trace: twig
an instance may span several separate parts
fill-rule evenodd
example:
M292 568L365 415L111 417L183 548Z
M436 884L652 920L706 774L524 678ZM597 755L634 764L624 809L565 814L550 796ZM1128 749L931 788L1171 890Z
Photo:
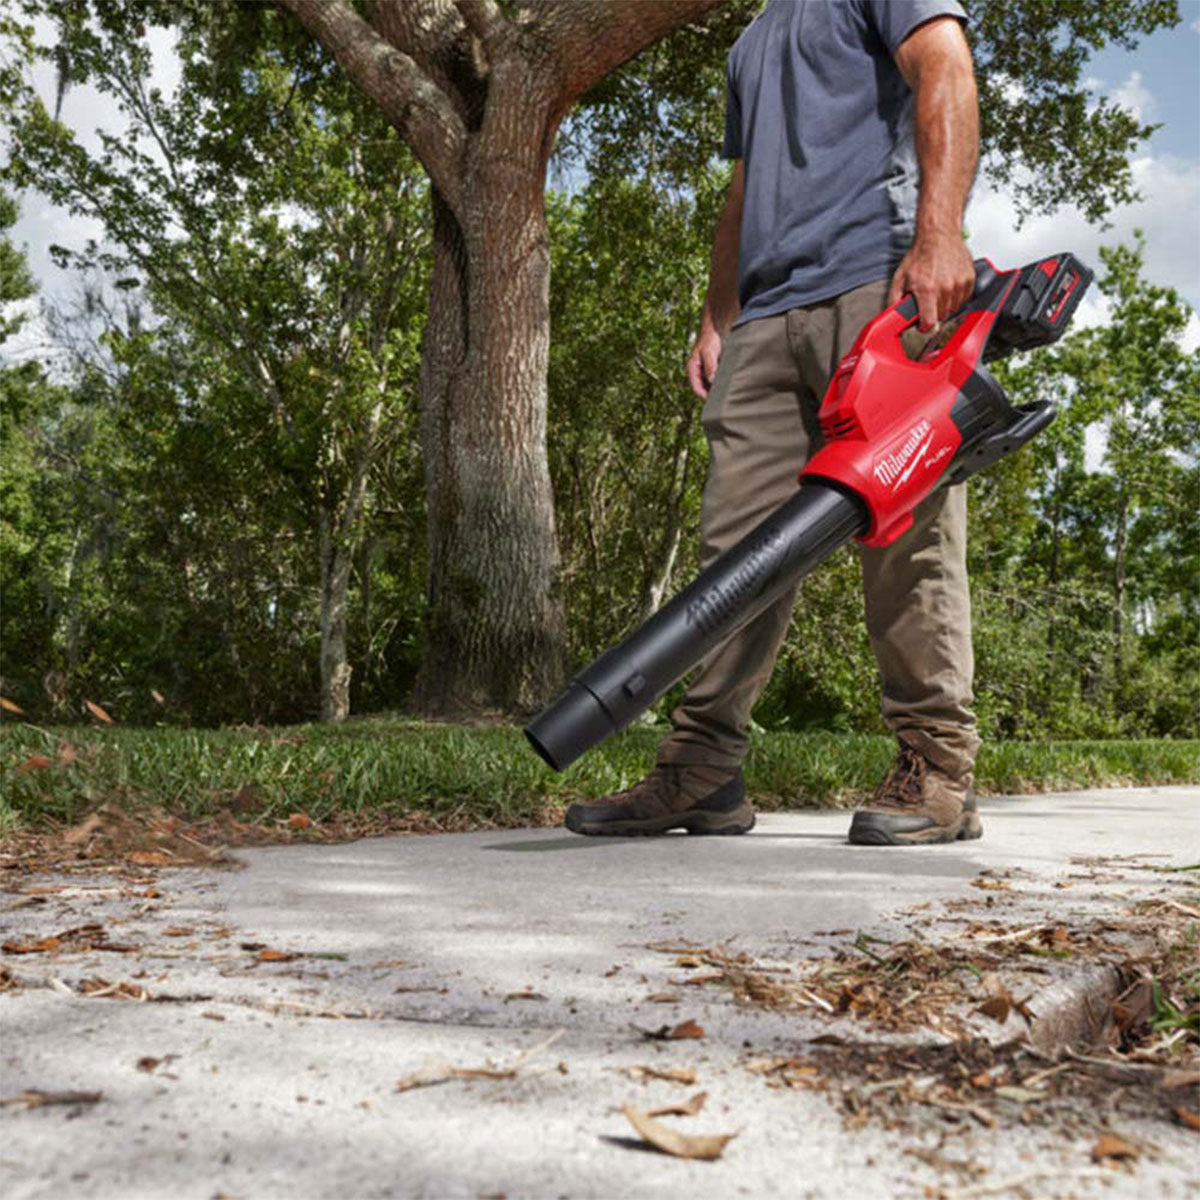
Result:
M1085 1179L1102 1178L1112 1180L1112 1171L1100 1169L1076 1169L1063 1170L1042 1170L1004 1180L958 1188L941 1190L942 1200L964 1200L968 1198L1007 1193L1034 1181L1056 1178Z

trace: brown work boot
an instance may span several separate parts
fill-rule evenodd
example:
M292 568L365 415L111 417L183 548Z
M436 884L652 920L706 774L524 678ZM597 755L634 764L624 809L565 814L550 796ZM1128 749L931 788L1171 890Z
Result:
M572 804L566 812L565 826L570 831L586 835L636 836L661 834L681 827L691 834L744 834L755 825L755 815L745 797L744 777L740 767L732 774L729 769L698 765L660 764L644 779L630 788L596 801Z
M950 842L979 838L982 832L975 795L969 776L958 781L938 768L915 749L902 743L895 761L871 800L854 814L849 833L850 843L868 845L901 845Z

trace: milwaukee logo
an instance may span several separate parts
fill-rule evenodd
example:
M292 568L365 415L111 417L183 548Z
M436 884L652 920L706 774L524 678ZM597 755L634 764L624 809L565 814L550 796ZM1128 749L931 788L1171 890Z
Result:
M913 468L928 449L932 439L931 426L927 420L921 420L911 431L899 449L883 458L875 465L873 473L880 484L900 486L911 474Z
M784 536L776 526L765 531L748 550L745 560L729 577L707 588L687 605L686 614L688 622L707 634L716 631L734 611L740 609L743 601L761 589L765 575L775 563L775 551Z

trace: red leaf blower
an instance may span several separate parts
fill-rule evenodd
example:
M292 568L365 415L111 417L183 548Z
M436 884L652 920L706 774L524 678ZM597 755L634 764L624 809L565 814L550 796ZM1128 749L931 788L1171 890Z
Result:
M707 655L853 536L870 546L887 546L911 526L913 508L936 488L959 483L1023 445L1053 420L1056 409L1049 400L1016 408L982 363L1018 350L1051 344L1062 335L1094 275L1071 254L1062 254L1004 273L978 259L973 297L947 326L954 331L942 347L935 342L918 361L909 360L899 338L918 318L916 299L911 295L868 322L834 374L818 414L825 442L800 473L797 492L623 641L586 668L524 730L532 746L551 767L561 771L594 745L634 720Z

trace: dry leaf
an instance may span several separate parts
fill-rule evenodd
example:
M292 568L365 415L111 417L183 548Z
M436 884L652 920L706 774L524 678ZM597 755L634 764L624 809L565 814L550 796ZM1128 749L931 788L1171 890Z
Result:
M169 866L173 862L172 857L169 853L162 851L153 851L137 850L127 855L128 861L136 865L151 866Z
M182 937L191 936L194 931L192 927L182 926L170 926L163 929L162 935L166 937Z
M976 1011L983 1015L990 1017L1000 1024L1004 1024L1008 1020L1012 1007L1011 997L1004 995L997 995L991 997L978 1007Z
M276 949L268 948L263 948L258 952L257 957L258 961L269 962L284 962L291 961L299 957L297 954Z
M1173 1114L1179 1123L1195 1131L1200 1131L1200 1115L1187 1109L1182 1106L1175 1106L1172 1110Z
M1091 1149L1090 1153L1093 1160L1099 1162L1107 1159L1116 1161L1137 1158L1140 1152L1137 1148L1115 1134L1106 1133L1101 1135Z
M303 813L293 813L288 818L287 823L289 827L299 829L309 828L313 823L310 817Z
M533 991L529 989L510 993L505 996L504 1001L505 1003L516 1000L545 1001L548 999L545 995Z
M1169 1090L1185 1087L1193 1087L1200 1086L1200 1070L1188 1069L1174 1069L1165 1071L1160 1082L1163 1088Z
M668 1036L670 1040L695 1039L701 1039L705 1037L705 1030L694 1020L689 1019L674 1027L670 1032Z
M22 775L36 770L45 769L52 767L53 763L51 759L43 755L31 755L20 764L16 770L17 775Z
M50 936L38 940L21 942L13 941L4 942L0 947L4 953L13 954L24 954L50 952L57 950L60 946L60 939L56 936Z
M151 1056L143 1056L137 1060L136 1066L139 1071L146 1073L153 1073L163 1060L159 1058Z
M103 819L96 813L92 813L81 822L66 832L63 836L64 842L72 845L79 844L85 841L103 825Z
M150 693L152 697L158 705L162 706L165 705L165 699L161 693L152 687Z
M992 891L1007 890L1011 890L1012 885L1009 881L995 878L980 876L970 881L970 885L979 889Z
M708 1093L700 1092L691 1097L688 1101L665 1106L651 1110L646 1115L653 1118L669 1115L688 1116L695 1116L702 1110L707 1099Z
M74 745L66 741L62 741L57 748L57 760L60 766L68 766L75 762L78 757L78 753Z
M661 1068L650 1066L639 1065L630 1067L616 1068L609 1068L619 1073L624 1074L639 1082L646 1082L652 1079L687 1085L695 1084L698 1075L694 1070L686 1068Z
M647 1002L652 1003L674 1003L678 1002L680 998L677 994L671 993L656 993L647 997Z
M14 702L0 695L0 709L19 715L23 715L23 710Z
M720 1158L728 1142L737 1134L705 1135L687 1135L654 1119L645 1112L626 1106L621 1111L640 1136L653 1147L675 1157L710 1161Z
M85 706L92 715L105 724L113 724L113 720L109 714L99 705L89 700L84 701Z
M11 1105L20 1103L31 1109L51 1105L71 1105L94 1104L103 1099L103 1092L86 1092L74 1091L52 1092L31 1089L22 1092L16 1096L0 1099L0 1105Z

